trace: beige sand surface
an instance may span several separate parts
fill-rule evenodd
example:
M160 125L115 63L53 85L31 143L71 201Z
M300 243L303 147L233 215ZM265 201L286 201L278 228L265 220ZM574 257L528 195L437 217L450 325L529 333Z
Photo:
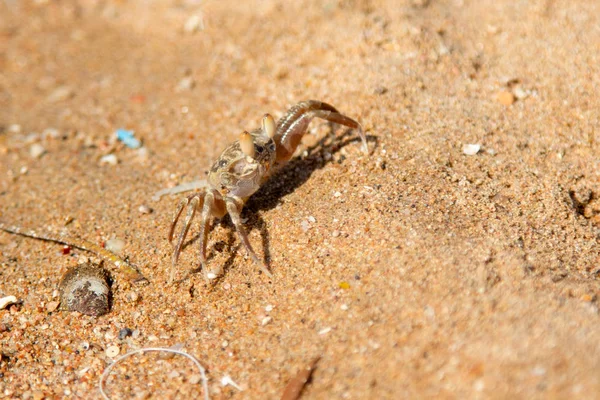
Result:
M0 296L15 295L22 303L0 311L0 398L99 398L97 379L111 360L104 351L117 345L121 353L142 347L180 345L207 367L212 399L277 399L290 379L317 355L322 357L303 399L450 398L600 398L599 257L600 211L599 134L600 116L600 2L593 0L477 1L473 0L177 1L33 1L0 1L0 220L20 225L78 236L99 244L116 237L126 242L122 254L141 267L151 284L134 286L112 265L114 306L108 315L97 318L53 310L60 275L89 255L78 250L64 256L61 245L0 233ZM275 277L268 281L245 254L227 217L210 232L210 265L224 265L226 274L210 289L198 273L176 285L167 285L172 248L165 238L179 195L152 202L156 190L203 177L221 150L243 130L256 127L265 111L280 116L290 105L307 98L329 102L365 126L373 153L367 159L351 132L340 141L330 140L331 125L315 120L296 158L247 203L243 216L258 254L267 258ZM107 386L115 398L198 398L202 392L191 364L181 357L167 358L150 355L125 361ZM115 128L133 129L146 150L133 150L113 140ZM178 277L198 265L198 238L181 253ZM476 155L463 154L466 143L482 146ZM99 162L107 153L117 156L117 166ZM220 383L228 375L243 391ZM118 338L123 327L135 331L134 337ZM152 214L139 212L140 205L152 208ZM338 139L347 130L335 126Z

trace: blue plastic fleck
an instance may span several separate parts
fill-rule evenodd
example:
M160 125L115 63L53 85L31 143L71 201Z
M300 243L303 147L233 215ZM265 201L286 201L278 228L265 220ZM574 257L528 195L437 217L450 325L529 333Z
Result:
M118 140L122 141L127 147L135 149L141 147L141 142L134 136L134 132L123 129L118 129L115 131L116 137L117 135Z

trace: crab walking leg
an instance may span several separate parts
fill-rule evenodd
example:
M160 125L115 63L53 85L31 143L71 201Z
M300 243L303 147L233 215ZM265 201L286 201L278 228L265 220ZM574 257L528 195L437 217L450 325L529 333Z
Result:
M208 225L213 207L214 207L215 197L213 193L209 191L205 195L201 218L199 235L200 237L200 260L203 273L206 280L210 280L209 273L206 268L206 253L208 230Z
M172 219L172 220L168 236L168 241L171 243L173 239L173 236L175 228L185 206L189 204L189 197L185 198L183 198L179 203L175 213Z
M236 200L230 198L225 200L227 209L233 223L240 238L252 259L259 267L264 274L271 278L273 277L271 273L266 266L258 257L254 251L251 245L242 223L240 215L241 207L240 205L236 204ZM241 204L241 201L237 201Z
M176 186L172 188L166 188L158 191L153 195L152 200L157 202L162 197L169 194L176 194L194 190L198 190L200 189L209 187L209 183L205 180L199 180L191 182L185 183Z
M131 264L117 255L102 247L91 242L79 238L60 236L49 233L39 233L34 230L30 230L15 226L11 226L4 223L0 222L0 230L13 234L45 241L57 243L65 245L82 250L90 252L112 263L125 274L132 282L139 282L148 280Z
M172 256L172 264L173 266L170 277L170 282L172 282L174 277L175 269L174 267L176 264L183 245L183 243L191 225L191 222L198 208L200 200L197 194L186 199L179 204L181 208L176 215L172 226L171 231L173 231L183 208L188 203L189 203L185 220L182 228L178 237L177 243L174 252Z

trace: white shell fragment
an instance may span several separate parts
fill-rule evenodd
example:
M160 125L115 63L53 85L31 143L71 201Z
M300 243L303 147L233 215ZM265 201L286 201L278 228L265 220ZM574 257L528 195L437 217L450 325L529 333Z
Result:
M194 88L195 84L195 82L193 78L189 76L182 78L178 83L175 89L178 93L179 92L190 90Z
M17 299L15 296L11 295L1 298L0 299L0 310L7 308L10 305L15 304L17 303Z
M67 100L73 96L74 92L72 88L67 86L59 86L51 92L47 99L50 102L58 102L62 101Z
M213 280L217 278L217 275L213 272L208 272L206 276L208 279Z
M113 238L106 241L105 246L106 249L114 253L120 253L123 249L125 245L125 242L121 239L115 238Z
M228 375L226 375L221 378L221 384L223 387L227 386L231 386L235 388L239 391L242 391L242 388L234 382L230 376Z
M476 154L480 151L481 147L481 145L477 144L464 144L462 148L462 150L463 154L471 156Z
M203 15L191 15L185 23L183 28L185 33L194 33L198 31L199 30L203 30L204 28L204 22L202 16Z
M112 154L110 154L103 156L100 160L100 164L103 165L101 164L117 165L118 163L118 159L116 155Z
M149 214L153 212L153 210L148 206L143 204L139 206L138 211L142 214Z
M105 351L106 356L113 358L117 356L120 352L120 348L118 346L114 345L113 346L109 346Z
M93 316L99 316L108 313L110 309L110 288L107 281L107 274L105 270L100 267L89 264L81 264L73 268L69 269L63 277L59 286L61 304L62 308L71 311L77 311L83 314Z
M42 145L38 143L35 143L31 145L30 150L30 156L33 158L40 158L46 151L46 150Z
M317 333L320 335L325 335L331 331L332 329L331 327L327 327L322 329Z

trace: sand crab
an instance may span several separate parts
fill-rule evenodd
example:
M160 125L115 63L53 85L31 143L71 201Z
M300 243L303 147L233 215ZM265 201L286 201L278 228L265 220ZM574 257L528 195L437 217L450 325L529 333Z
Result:
M184 224L178 235L173 254L170 281L173 281L175 269L184 241L196 212L201 210L200 234L200 263L206 280L215 279L221 271L207 271L206 266L206 250L208 226L211 217L222 218L228 213L240 239L250 256L265 275L272 277L271 272L256 254L251 245L241 220L240 214L245 203L275 171L286 163L292 157L312 119L316 117L357 130L361 140L363 152L368 155L368 147L365 135L360 124L354 120L340 113L332 106L323 102L310 100L301 102L294 106L276 123L271 115L265 114L262 120L262 126L250 132L243 131L239 138L225 149L211 167L207 180L195 181L157 192L154 197L155 201L165 194L172 194L201 189L181 200L172 219L168 235L169 242L173 242L175 229L183 211L187 207Z

